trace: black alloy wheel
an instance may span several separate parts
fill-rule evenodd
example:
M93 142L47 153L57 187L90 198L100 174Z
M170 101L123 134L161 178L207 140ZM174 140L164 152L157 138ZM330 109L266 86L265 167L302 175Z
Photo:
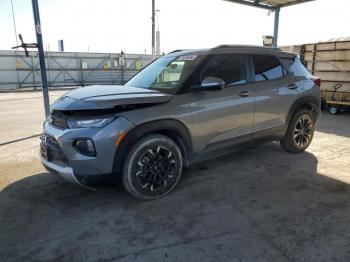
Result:
M182 157L180 149L173 140L165 136L158 134L152 134L141 138L133 145L129 151L124 165L122 178L123 184L126 190L138 199L147 200L151 200L161 198L170 192L177 184L180 178L182 170Z
M313 122L311 118L308 114L302 114L297 120L295 124L293 135L294 139L294 143L295 143L297 147L301 148L301 149L306 147L310 144L313 133L314 132L313 127Z
M148 190L152 192L159 190L161 190L173 181L177 172L176 161L175 157L171 150L163 146L153 146L141 155L136 164L135 174L137 181L142 188Z
M299 153L304 151L310 145L313 138L315 126L315 118L312 112L306 109L300 109L294 114L289 123L288 128L283 139L281 139L280 144L286 151L294 153Z

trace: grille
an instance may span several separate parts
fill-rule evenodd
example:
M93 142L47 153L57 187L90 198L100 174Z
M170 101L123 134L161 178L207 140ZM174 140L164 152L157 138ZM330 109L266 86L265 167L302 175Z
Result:
M41 152L42 156L46 158L49 162L52 162L62 166L66 166L67 164L67 159L64 153L60 147L56 139L48 134L44 133L41 138Z
M45 138L46 137L45 141L47 145L56 149L60 149L59 145L56 139L53 137L47 134L44 134Z
M51 115L50 123L54 126L61 129L66 129L67 127L67 121L65 117L62 113L55 111L53 111Z

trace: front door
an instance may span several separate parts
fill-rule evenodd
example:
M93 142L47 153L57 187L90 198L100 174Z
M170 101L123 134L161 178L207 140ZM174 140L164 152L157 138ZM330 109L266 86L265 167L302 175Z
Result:
M248 60L244 55L228 54L220 54L211 56L198 77L198 84L202 82L206 77L214 77L219 78L225 81L225 85L223 89L219 90L209 90L191 91L191 107L193 122L193 127L194 149L196 152L207 151L220 151L224 147L230 147L239 144L250 144L252 140L252 131L254 104L254 97L253 90L248 80L247 65Z

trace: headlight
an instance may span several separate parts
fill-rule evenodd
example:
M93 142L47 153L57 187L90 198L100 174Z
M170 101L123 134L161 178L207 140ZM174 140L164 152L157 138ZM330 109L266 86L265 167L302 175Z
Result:
M67 122L68 127L72 129L73 128L78 128L97 127L101 127L105 126L111 122L113 121L114 117L109 117L105 118L87 119L73 120L75 119L69 119Z

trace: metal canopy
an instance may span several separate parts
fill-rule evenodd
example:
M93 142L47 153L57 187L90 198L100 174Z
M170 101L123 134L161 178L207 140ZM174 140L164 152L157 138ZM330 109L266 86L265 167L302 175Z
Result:
M270 10L274 10L293 5L314 1L315 0L223 0L226 1L241 4L247 5L249 6L261 8Z
M253 7L261 8L274 11L275 12L274 27L274 31L273 46L277 48L278 33L279 29L279 18L280 10L281 8L293 5L305 3L310 2L316 0L223 0L234 3L241 4Z

